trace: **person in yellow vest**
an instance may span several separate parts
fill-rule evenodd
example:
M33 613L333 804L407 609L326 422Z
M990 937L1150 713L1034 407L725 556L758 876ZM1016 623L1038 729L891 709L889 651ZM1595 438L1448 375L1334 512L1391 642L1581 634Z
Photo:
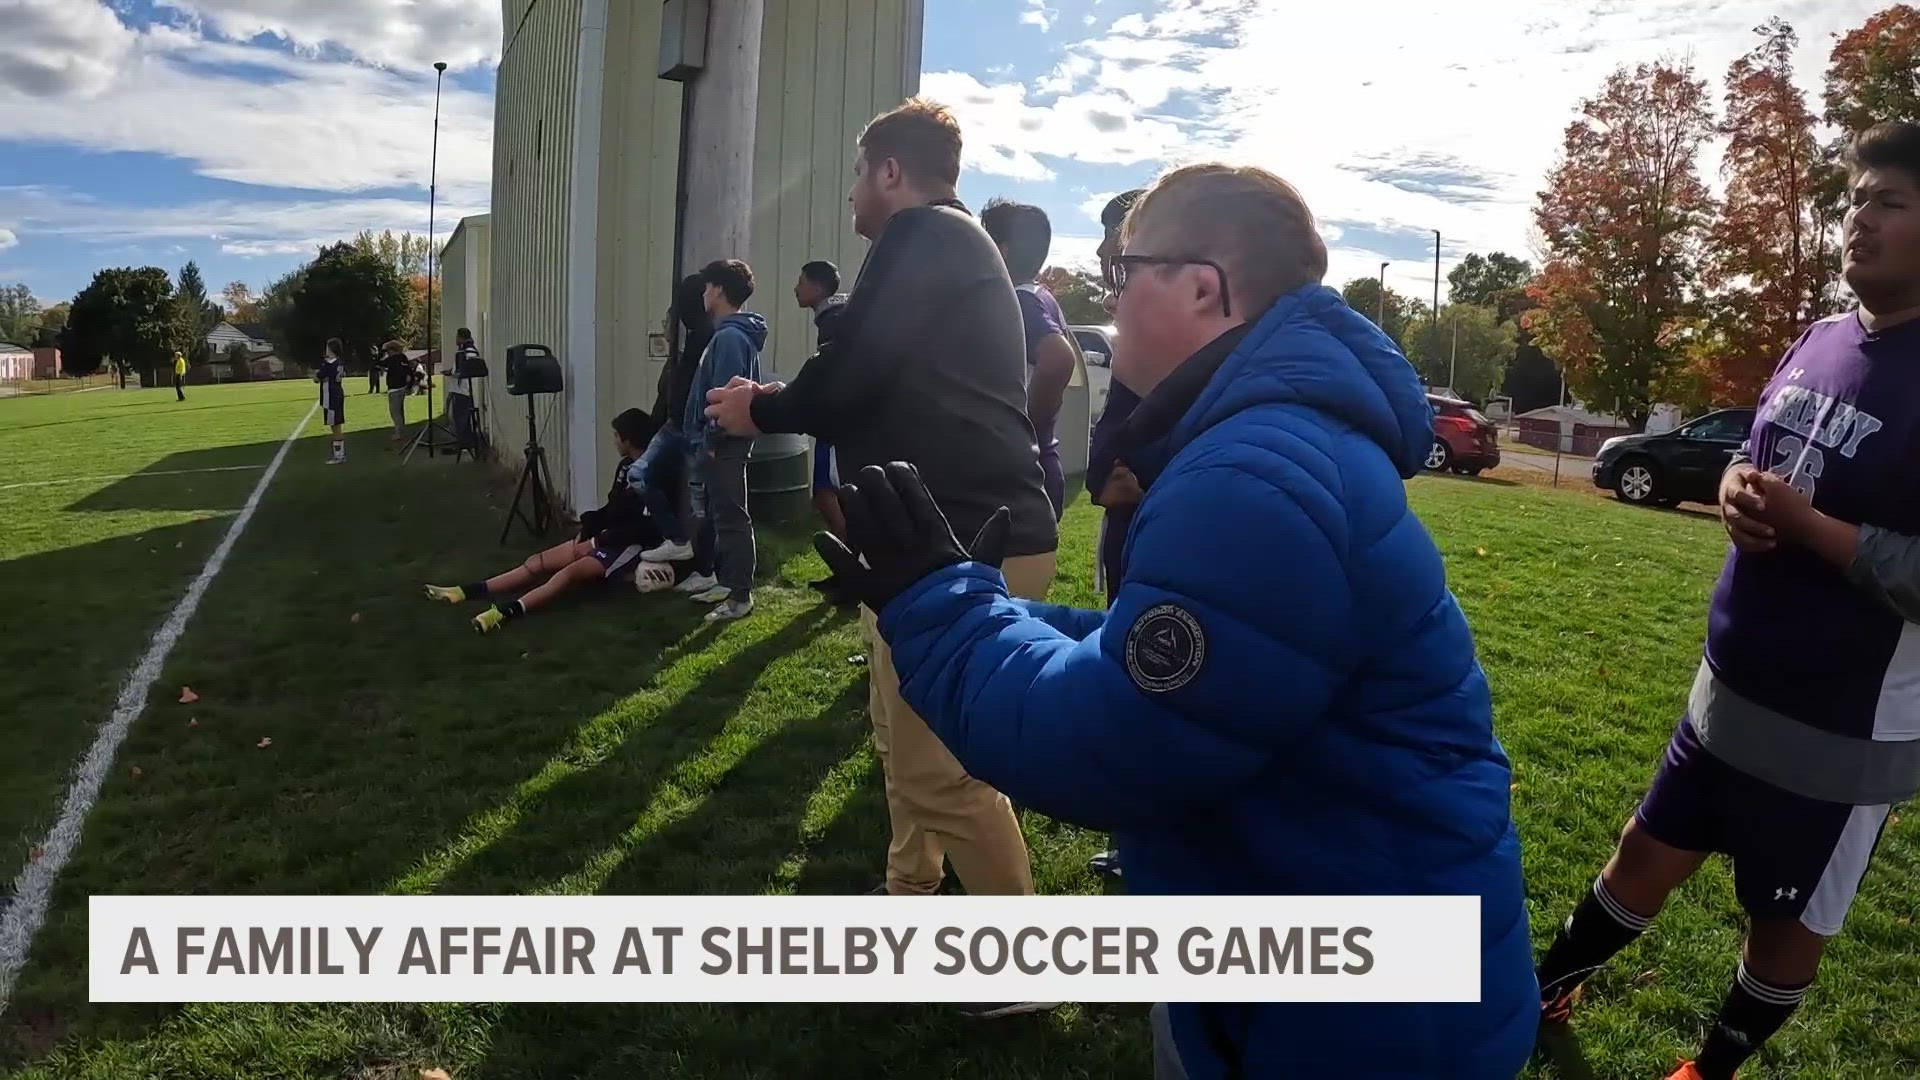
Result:
M173 355L173 384L178 401L184 401L184 380L188 366L187 361L183 354L177 351Z

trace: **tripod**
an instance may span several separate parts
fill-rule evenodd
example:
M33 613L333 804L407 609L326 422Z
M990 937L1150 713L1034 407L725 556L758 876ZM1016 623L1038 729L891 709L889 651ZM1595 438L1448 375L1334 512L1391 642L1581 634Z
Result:
M435 436L438 435L441 442L451 444L456 442L452 434L436 419L432 415L432 390L427 393L429 418L410 443L402 459L402 465L408 464L414 453L423 443L427 446L429 457L435 456ZM458 449L454 458L458 459Z
M547 472L543 449L538 443L534 398L531 394L527 398L527 419L528 441L525 451L525 460L515 495L502 529L500 543L504 546L516 516L532 535L545 537L554 519L550 478ZM529 508L526 512L520 508L523 495L529 499Z

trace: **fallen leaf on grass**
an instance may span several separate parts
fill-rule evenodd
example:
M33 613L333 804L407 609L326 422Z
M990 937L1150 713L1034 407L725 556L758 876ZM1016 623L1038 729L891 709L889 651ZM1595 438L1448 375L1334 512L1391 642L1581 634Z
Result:
M350 622L356 624L360 623L362 620L362 613L356 612L351 615Z
M1652 983L1657 980L1659 974L1657 969L1650 969L1643 972L1635 978L1634 984L1638 986L1644 986Z
M1485 547L1478 547L1476 550L1476 555L1480 557L1487 557L1489 553Z
M272 739L269 737L262 737L256 745L256 748L266 749L272 745Z
M434 1068L432 1069L424 1069L420 1071L419 1080L451 1080L450 1074L446 1070Z
M188 704L194 703L199 700L199 696L189 687L183 686L181 692L179 703Z
M132 766L129 771L132 779L138 780L143 777L143 772L141 768L137 766Z
M199 725L197 718L190 718L188 725L189 728L197 728Z

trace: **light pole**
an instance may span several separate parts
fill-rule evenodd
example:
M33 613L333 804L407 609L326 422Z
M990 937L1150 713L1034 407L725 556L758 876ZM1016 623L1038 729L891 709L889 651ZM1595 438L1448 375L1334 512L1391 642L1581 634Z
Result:
M1378 325L1385 332L1386 294L1385 278L1386 270L1391 263L1384 261L1380 264L1379 277L1379 312Z
M424 439L429 459L435 456L435 420L431 384L436 373L434 369L434 292L436 269L434 234L437 199L437 147L443 77L448 65L444 62L436 62L433 66L436 72L436 85L430 159L428 258L426 290L426 319L423 331L429 368L427 375L429 388L426 394L427 422L402 461L410 460L414 448Z

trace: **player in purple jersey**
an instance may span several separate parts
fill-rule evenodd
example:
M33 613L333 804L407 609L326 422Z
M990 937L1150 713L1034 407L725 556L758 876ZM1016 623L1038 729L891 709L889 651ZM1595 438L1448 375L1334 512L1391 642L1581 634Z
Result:
M1046 491L1058 522L1064 513L1064 476L1056 427L1065 394L1077 367L1074 349L1066 335L1067 322L1054 295L1036 280L1049 256L1052 235L1049 217L1037 206L996 198L984 205L979 222L996 244L1012 281L1021 310L1028 372L1028 419L1034 430Z
M1854 139L1842 270L1861 307L1814 324L1788 352L1762 394L1750 439L1723 476L1719 504L1733 546L1713 597L1705 652L1687 707L1646 795L1597 881L1561 929L1538 966L1545 1037L1565 1023L1580 983L1641 934L1674 890L1716 851L1731 857L1738 899L1751 920L1738 973L1697 1058L1681 1065L1669 1080L1725 1080L1788 1020L1812 982L1827 940L1839 932L1892 807L1920 790L1920 504L1912 496L1912 478L1920 473L1920 125L1884 123Z

